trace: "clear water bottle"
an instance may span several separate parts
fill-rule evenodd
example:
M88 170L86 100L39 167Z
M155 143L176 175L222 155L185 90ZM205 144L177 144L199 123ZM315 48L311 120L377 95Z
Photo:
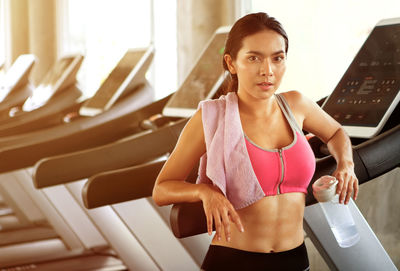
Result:
M338 182L333 176L323 176L313 183L313 192L314 196L318 201L321 206L325 216L332 231L340 247L344 248L353 246L361 239L350 211L347 205L339 203L339 196L336 192L336 186Z

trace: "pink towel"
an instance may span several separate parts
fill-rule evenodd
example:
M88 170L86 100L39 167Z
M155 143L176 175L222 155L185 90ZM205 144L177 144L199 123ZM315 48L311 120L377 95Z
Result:
M236 93L231 92L226 95L221 97L217 100L209 100L203 101L198 105L202 110L202 119L207 153L201 157L199 169L199 175L197 183L212 183L220 189L236 209L243 208L250 205L265 196L252 167L247 151L238 108L238 99Z

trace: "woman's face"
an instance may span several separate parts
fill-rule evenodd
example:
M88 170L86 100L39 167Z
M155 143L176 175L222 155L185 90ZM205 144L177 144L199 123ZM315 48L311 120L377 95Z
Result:
M232 74L237 74L238 78L238 94L249 96L259 99L270 98L275 92L279 86L286 69L286 63L285 42L283 36L272 30L263 30L247 37L243 39L242 46L234 60L229 55L225 55L224 57L229 69Z

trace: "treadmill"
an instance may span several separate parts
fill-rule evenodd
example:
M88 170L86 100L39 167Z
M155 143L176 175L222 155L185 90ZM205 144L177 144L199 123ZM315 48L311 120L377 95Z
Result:
M110 105L108 101L111 98L104 95L107 94L116 100L119 96L126 95L126 87L128 81L125 79L132 73L137 75L137 72L132 71L134 67L143 66L142 64L136 65L140 60L143 61L147 60L146 64L148 65L151 60L152 50L140 49L130 49L116 66L104 83L99 89L96 95L101 97L100 102L106 102ZM14 203L7 202L16 210L16 214L0 218L0 226L3 230L6 228L20 228L26 226L26 217L35 212L30 208L35 205L28 202L24 203L22 199L28 199L23 194L19 195L23 191L17 191L12 189L12 184L10 183L6 186L0 181L0 190L2 190L8 201L13 198L20 199ZM20 115L13 118L13 122L8 127L16 128L19 130L24 129L26 130L31 128L36 124L43 125L44 118L37 114L32 114L38 110L36 110L29 114ZM54 119L56 123L62 123L63 119L59 114L54 115L47 107L46 111L50 117ZM0 134L5 134L3 133L11 131L4 126L6 125L0 126ZM86 103L99 100L99 98L94 97L86 101ZM144 58L141 57L147 52L151 56ZM25 214L23 216L19 210L25 210ZM116 90L119 89L119 92L116 96ZM139 73L139 77L140 77L145 75ZM49 72L49 74L53 74L56 72ZM37 223L35 219L33 224ZM84 108L85 104L80 107ZM100 106L102 103L98 103ZM69 76L64 76L65 78Z
M89 177L100 172L136 165L149 161L157 157L171 152L182 129L190 116L196 109L199 102L204 99L211 98L218 93L224 81L225 75L219 63L222 56L224 44L229 27L221 27L215 33L198 59L187 77L176 92L137 111L135 118L136 131L128 136L107 144L55 156L48 156L38 161L35 165L34 175L35 187L40 188L60 184ZM64 168L55 172L55 168ZM86 160L85 165L79 162Z
M148 84L141 76L145 76L144 75L143 69L146 70L148 66L151 59L154 49L150 48L145 60L139 67L135 72L129 74L124 81L125 87L127 91L120 91L119 95L124 98L125 105L129 105L127 111L132 110L151 100L153 96L153 92L151 87ZM1 182L8 182L4 187L10 190L12 186L12 179L5 174L0 178ZM21 228L21 225L17 223L22 220L23 216L19 216L17 220L14 215L12 223L8 223L8 228L17 226L17 227ZM83 121L77 120L74 127L82 129L82 123L85 123L84 119ZM113 87L117 87L115 76L111 76L112 84ZM125 112L123 107L119 103L119 111ZM18 210L28 210L28 208L15 208ZM44 136L38 132L38 138L42 138ZM14 161L21 161L20 157L26 157L24 156L20 156ZM108 91L110 90L104 87L103 91ZM13 172L12 175L18 175L17 173ZM24 142L27 140L22 140L19 142ZM127 69L126 64L123 68ZM31 139L28 134L27 138ZM119 72L116 76L120 76ZM61 133L63 129L59 129ZM65 148L69 146L61 146ZM16 215L20 214L17 211ZM25 138L24 135L20 137ZM18 203L22 202L20 199ZM130 94L127 96L127 92ZM10 220L10 217L7 219ZM14 206L18 204L14 204Z
M74 89L70 90L69 86L74 85L76 80L75 78L84 57L80 55L72 55L70 56L66 56L58 60L47 73L39 85L35 87L30 96L20 105L9 108L5 108L6 114L2 114L0 121L0 123L8 123L13 116L25 113L39 108L49 102L58 104L58 106L64 106L61 100L65 99L65 103L72 99L77 99L81 94L79 90ZM65 95L66 92L70 95Z
M82 96L75 103L68 107L62 109L58 104L50 103L36 110L29 112L29 114L20 114L12 118L8 123L0 124L0 136L5 137L28 132L53 126L62 124L65 122L70 122L75 119L87 116L84 111L93 110L98 110L99 113L107 110L119 99L132 92L133 88L130 82L135 81L136 84L144 83L145 73L152 60L154 50L152 46L148 48L141 48L129 49L113 69L104 82L99 88L93 97L84 101Z
M32 121L32 117L38 115L49 114L53 112L61 112L69 110L77 101L81 97L81 92L75 84L76 79L74 79L84 57L78 55L65 57L56 62L54 66L49 70L39 86L33 89L32 95L31 95L20 105L5 109L0 119L0 136L4 136L8 134L8 129L17 123L21 123L24 127L24 129L30 129L29 121ZM44 118L40 121L42 126L49 125Z
M46 191L38 191L35 193L29 171L23 170L2 174L2 181L8 182L6 188L17 184L23 187L38 202L42 210L50 220L50 222L63 239L68 231L71 233L67 236L76 235L75 239L80 240L78 243L84 243L85 251L95 249L99 253L103 253L108 244L89 220L79 206L71 211L71 206L75 202L71 197L69 192L62 188L49 189ZM131 103L134 97L139 98L139 102L145 102L151 97L153 92L150 87L141 88L145 83L148 85L144 78L145 73L151 61L154 49L151 47L144 50L129 50L105 82L92 103L96 101L95 105L102 106L104 102L108 102L109 107L119 98L130 94L129 100ZM25 262L36 262L47 261L55 257L70 257L70 253L65 255L59 250L60 256L54 253L50 253L47 258L43 258L43 253L46 254L47 249L39 253L42 257L29 257L29 255L21 258L12 248L8 247L0 251L4 255L9 255L9 258L3 263L0 259L0 263L7 266L22 264ZM54 217L64 220L67 218L75 217L74 221L67 221L66 225L57 225L60 223ZM85 264L89 264L88 261L93 262L88 257L94 257L79 254L80 259L74 261L80 261L85 260ZM68 258L58 263L63 265L67 262L71 263L72 260ZM110 258L115 259L116 255L110 254L106 257L109 262ZM41 269L50 264L46 263L40 263ZM112 103L109 103L106 97L115 99ZM74 244L69 244L69 247L73 252ZM117 266L121 266L121 261L118 259ZM21 197L16 197L17 202L21 201ZM86 221L87 226L85 228L82 223ZM132 65L136 65L136 69L132 69ZM150 95L142 95L150 92ZM118 94L114 90L119 90Z
M45 226L46 222L44 218L40 213L35 206L22 191L17 189L12 185L5 186L6 179L4 175L0 182L0 189L7 204L12 207L13 213L0 217L0 226L3 231L14 229L20 229L30 227L32 232L38 233L39 229L37 226ZM49 88L48 93L55 92L62 90L69 95L73 94L72 90L67 91L63 90L75 82L75 76L83 57L79 56L75 56L65 57L58 61L54 67L47 73L43 81L38 88L37 87L34 95L33 93L24 101L21 99L22 103L18 106L23 106L31 98L37 99L37 90L46 86ZM25 86L27 82L29 73L35 60L34 55L21 55L7 74L9 75L6 81L8 94L15 94L18 87ZM25 234L25 239L21 236L14 234L18 239L3 238L3 246L6 242L12 242L12 240L27 240L34 238L34 235ZM29 114L21 114L17 117L21 117L25 120L29 119ZM16 203L11 200L14 197L22 199ZM54 105L59 108L62 104L53 102ZM75 94L80 95L80 91L74 88ZM45 97L42 104L46 103L46 100L52 97ZM45 232L49 232L46 227L42 229ZM6 102L8 96L3 93ZM43 237L48 236L39 233L39 236ZM77 98L72 95L72 99ZM54 235L50 232L50 237ZM17 93L21 97L21 93ZM18 72L21 75L18 77ZM9 120L2 120L5 122Z
M127 231L138 240L142 247L151 254L151 258L161 270L198 270L201 260L197 253L199 242L182 241L178 240L172 235L166 222L158 213L161 208L156 208L151 201L144 199L139 201L126 203L118 205L107 206L93 210L87 210L88 215L100 228L105 229L104 233L124 262L131 268L138 267L138 263L132 260L132 251L120 248L122 243L120 234ZM221 49L224 45L227 33L227 28L217 31L199 59L188 77L177 92L186 91L196 93L190 85L192 77L203 78L213 78L208 80L209 88L202 89L202 91L217 90L223 81L224 74L221 69L215 70L221 57ZM141 138L145 135L151 134L150 128L155 126L144 114L140 123L142 132L108 145L115 145L122 149L124 147L119 143L135 141L135 146L131 145L136 151L140 144L135 138ZM73 194L76 200L81 199L83 208L84 204L81 197L81 191L85 180L64 185ZM178 134L170 134L171 127L167 129L160 129L159 139L171 138L170 148L174 146ZM106 229L113 226L113 222L109 219L112 211L126 227L125 231L118 226L118 230L110 231ZM100 161L97 153L84 160L88 162L79 167L83 168L92 163L91 160ZM72 166L68 163L60 168L73 174ZM136 211L142 214L143 218L133 217L129 214ZM179 118L177 127L181 127L187 120ZM202 242L205 247L210 239L206 235ZM162 122L168 120L155 117L154 122ZM151 148L152 150L147 156L154 156L154 152L158 148ZM166 245L160 247L157 243L161 240ZM136 159L143 159L135 150ZM143 149L149 149L153 145L146 144ZM81 159L77 159L73 165L78 165ZM130 152L125 143L125 153ZM111 153L108 152L109 161L111 162ZM158 111L156 115L160 115L162 107ZM53 171L60 167L51 167ZM163 212L167 215L168 209ZM168 121L178 118L170 118ZM141 269L145 266L141 263ZM165 143L165 139L160 141ZM163 98L162 102L166 104ZM133 241L129 244L132 246ZM198 99L197 103L202 99Z

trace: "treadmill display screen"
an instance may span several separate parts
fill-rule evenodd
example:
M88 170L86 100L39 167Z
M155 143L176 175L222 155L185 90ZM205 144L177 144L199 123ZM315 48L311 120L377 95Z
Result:
M58 61L45 76L38 87L33 91L33 95L27 99L23 106L23 111L31 111L40 107L46 103L58 90L56 86L59 82L63 76L67 69L73 62L74 58L68 57L69 58L64 58Z
M389 107L399 93L400 85L400 24L383 25L376 26L373 30L333 92L327 100L323 107L325 111L343 125L352 126L375 127L380 123Z
M5 78L5 82L3 86L3 87L7 88L11 88L17 85L20 80L22 79L25 74L34 63L36 58L32 55L26 54L27 55L22 55L18 57L9 70L6 74ZM26 82L27 84L28 80L26 77Z
M0 102L4 100L10 93L15 88L26 85L29 81L28 78L29 72L35 62L35 57L29 53L24 55L20 55L13 64L10 69L6 72L4 83L0 85Z
M114 95L117 95L117 91L125 80L135 67L139 61L145 54L146 50L133 50L127 52L112 71L96 93L91 99L86 102L84 106L90 108L97 108L103 110L109 102Z
M189 75L179 89L167 103L166 107L177 109L181 108L184 109L196 109L200 101L209 98L212 89L224 72L222 66L223 54L225 42L228 33L217 33L214 37L209 45L203 53Z

